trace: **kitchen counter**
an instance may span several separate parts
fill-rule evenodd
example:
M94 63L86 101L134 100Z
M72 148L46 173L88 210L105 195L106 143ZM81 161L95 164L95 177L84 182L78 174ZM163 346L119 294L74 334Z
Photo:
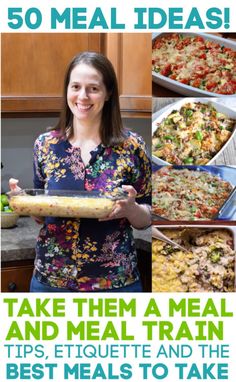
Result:
M34 220L28 217L21 217L18 221L16 227L9 229L1 229L1 261L3 262L21 260L27 260L34 259L35 255L35 241L39 231L40 227ZM138 250L150 252L151 250L151 230L150 228L146 230L134 230L134 234L136 246Z
M16 227L12 228L5 229L1 229L1 262L6 261L25 260L34 259L35 255L35 240L37 236L40 226L36 223L30 218L25 217L19 219Z

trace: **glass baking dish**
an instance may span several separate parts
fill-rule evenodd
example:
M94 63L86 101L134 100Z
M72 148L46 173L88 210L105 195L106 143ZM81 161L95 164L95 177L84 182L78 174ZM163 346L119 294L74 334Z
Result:
M115 190L117 191L103 193L95 191L90 192L86 191L51 190L33 189L24 189L19 192L9 192L8 194L10 207L19 215L34 216L47 216L73 218L105 218L110 214L117 199L118 200L127 198L127 193L120 189Z

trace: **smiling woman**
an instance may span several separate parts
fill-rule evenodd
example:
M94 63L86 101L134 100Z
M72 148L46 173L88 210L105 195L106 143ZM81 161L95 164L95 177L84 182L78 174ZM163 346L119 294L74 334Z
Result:
M97 191L108 194L113 194L123 189L125 197L116 201L110 214L102 219L89 218L53 217L37 218L43 225L37 238L35 268L31 286L31 292L109 291L136 292L142 291L137 263L137 258L132 231L132 226L139 229L149 226L151 222L150 210L151 168L142 137L123 128L120 111L118 89L116 76L111 63L104 55L93 52L84 52L72 58L65 75L62 110L58 123L46 133L39 135L34 146L34 187L38 189L55 190ZM13 191L17 186L17 180L10 180L10 186Z
M70 81L68 86L67 95L68 105L73 114L81 121L88 121L88 125L91 120L99 125L101 119L102 111L105 101L109 99L104 83L103 85L102 75L95 69L85 64L80 64L73 69L71 73Z

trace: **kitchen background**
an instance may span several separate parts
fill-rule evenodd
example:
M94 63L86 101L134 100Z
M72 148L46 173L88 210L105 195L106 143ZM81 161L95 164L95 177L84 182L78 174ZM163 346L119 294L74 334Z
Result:
M54 125L59 114L65 70L69 62L78 52L87 50L101 52L111 60L117 75L119 87L122 115L125 125L142 135L150 150L151 142L151 34L115 33L108 34L104 33L60 34L41 33L37 34L30 33L6 34L2 35L2 161L3 165L2 176L2 188L5 192L8 188L8 178L13 177L19 179L22 187L32 187L32 150L35 139L41 133L45 131L48 126Z

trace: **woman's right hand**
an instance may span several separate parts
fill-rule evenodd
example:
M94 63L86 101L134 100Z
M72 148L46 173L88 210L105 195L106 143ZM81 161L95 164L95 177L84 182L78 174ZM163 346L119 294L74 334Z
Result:
M22 190L18 185L19 180L18 179L10 178L9 180L9 184L10 192L18 192ZM38 224L44 224L44 219L43 217L31 216L34 221Z

